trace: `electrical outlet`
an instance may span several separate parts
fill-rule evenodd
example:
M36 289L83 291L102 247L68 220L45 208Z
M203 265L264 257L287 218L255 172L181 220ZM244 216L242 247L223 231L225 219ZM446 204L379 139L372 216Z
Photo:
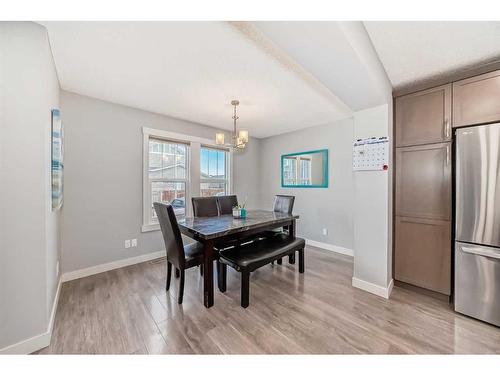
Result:
M322 234L324 235L328 235L328 229L327 228L323 228L322 230Z
M137 239L132 239L131 242L131 246L133 247L137 247Z
M125 240L125 248L130 248L131 246L131 241L129 240Z

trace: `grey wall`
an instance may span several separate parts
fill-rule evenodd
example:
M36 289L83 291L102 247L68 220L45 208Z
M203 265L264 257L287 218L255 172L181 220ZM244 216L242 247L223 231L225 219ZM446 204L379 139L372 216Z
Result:
M58 259L59 213L51 211L50 151L51 109L59 107L59 85L45 29L41 26L31 22L0 22L0 218L0 241L1 246L0 279L0 349L46 332L57 286L56 266Z
M238 195L239 203L243 203L246 198L247 206L249 208L259 208L261 200L260 191L260 167L261 139L251 139L244 151L233 152L234 163L233 174L233 186L234 190Z
M65 201L62 215L63 271L67 272L162 250L164 245L159 231L141 233L142 217L142 149L143 145L142 126L206 138L214 138L216 129L201 125L139 110L62 91L61 96L62 117L65 128ZM258 170L259 140L251 139L247 150L234 155L234 190L241 200L248 195L250 207L258 204ZM124 249L124 239L138 238L138 247Z
M271 208L275 194L290 194L296 196L294 211L300 215L297 229L298 234L308 239L353 250L353 200L354 195L353 186L352 159L353 119L347 119L328 125L313 127L294 132L268 138L262 140L261 145L260 175L261 189L261 208ZM329 181L328 188L281 188L280 181L280 158L282 154L306 151L318 149L329 149ZM328 235L322 235L322 228L328 229Z

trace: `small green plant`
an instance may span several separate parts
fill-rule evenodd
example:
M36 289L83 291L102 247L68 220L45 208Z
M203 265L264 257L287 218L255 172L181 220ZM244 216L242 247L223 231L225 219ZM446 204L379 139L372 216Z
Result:
M247 196L246 196L243 204L239 204L233 207L234 210L238 210L245 209L247 200Z

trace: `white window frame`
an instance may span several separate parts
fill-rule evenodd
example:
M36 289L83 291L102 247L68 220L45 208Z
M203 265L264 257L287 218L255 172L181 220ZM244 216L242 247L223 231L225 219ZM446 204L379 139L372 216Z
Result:
M205 148L219 150L226 151L225 169L225 173L226 179L208 178L201 178L201 162L199 166L200 172L200 195L201 193L201 183L222 183L226 184L227 188L227 195L231 194L232 191L230 181L231 181L230 176L230 169L231 171L230 162L230 150L226 148L216 147L210 145L204 144L200 144L200 156L201 154L201 148Z
M143 139L143 217L142 232L156 231L160 229L159 224L150 222L151 214L151 193L149 177L149 142L150 138L173 142L188 144L187 162L186 191L185 203L186 207L186 217L192 216L191 197L200 196L200 177L201 173L200 158L201 147L206 146L212 148L216 148L228 151L228 159L226 165L228 175L227 177L229 194L233 193L233 160L232 149L216 145L215 141L210 139L157 129L146 127L142 127Z

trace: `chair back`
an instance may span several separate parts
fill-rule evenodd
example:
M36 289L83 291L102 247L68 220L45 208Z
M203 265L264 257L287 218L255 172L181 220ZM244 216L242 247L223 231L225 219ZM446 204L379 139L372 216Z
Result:
M225 196L218 196L217 198L219 213L219 215L223 215L232 214L232 208L238 205L237 195L227 195Z
M177 221L173 207L169 204L154 202L153 205L156 212L165 243L167 257L168 261L178 268L184 268L185 260L185 256L183 243L181 234L178 226Z
M275 198L273 211L276 212L292 214L294 203L295 196L283 195L276 195Z
M193 197L192 200L193 209L193 213L194 217L205 217L218 216L219 214L218 210L217 197Z

